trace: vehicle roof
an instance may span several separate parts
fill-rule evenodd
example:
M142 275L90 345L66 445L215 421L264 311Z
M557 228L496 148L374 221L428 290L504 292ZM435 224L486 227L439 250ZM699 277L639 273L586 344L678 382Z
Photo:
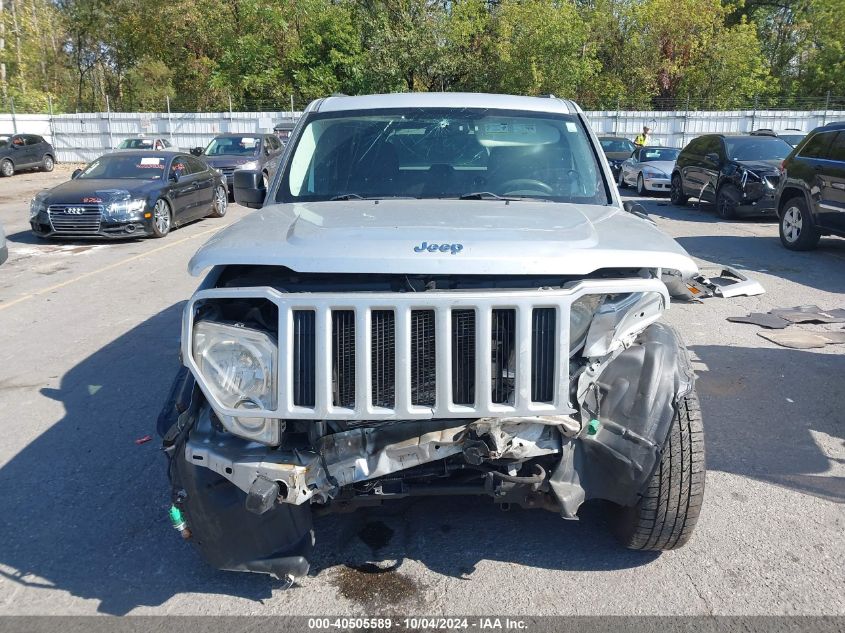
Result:
M695 138L710 137L728 138L730 139L745 138L758 140L761 138L777 138L776 136L768 135L756 135L748 133L735 134L731 133L709 133L703 134Z
M597 137L600 140L623 140L631 142L627 137L621 136L605 135L601 135Z
M243 132L241 133L230 133L218 134L214 136L215 139L222 138L230 138L253 137L266 136L271 134L260 132Z
M144 150L130 150L122 151L107 152L104 156L130 156L137 157L142 153L149 156L156 157L167 158L177 156L185 156L189 155L188 152L183 152L171 150L152 150L148 151Z
M327 112L400 108L468 108L514 110L560 114L576 114L582 110L572 101L553 97L535 97L478 93L457 93L417 92L419 93L399 93L358 96L332 96L315 102L308 108L321 112Z
M836 122L832 122L818 128L816 130L841 130L845 129L845 121L838 121Z

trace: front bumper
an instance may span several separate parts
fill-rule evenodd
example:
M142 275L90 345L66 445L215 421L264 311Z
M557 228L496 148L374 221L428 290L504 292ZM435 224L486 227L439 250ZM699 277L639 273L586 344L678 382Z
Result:
M746 185L743 197L738 201L735 210L738 214L749 215L776 215L776 189L766 187L756 183L750 183Z
M105 215L100 220L99 227L95 230L56 230L46 212L41 212L30 220L30 225L33 232L40 237L72 238L129 239L153 235L152 219L143 219L116 218Z
M651 178L643 177L644 188L648 191L667 193L671 190L671 182L669 177L661 178Z

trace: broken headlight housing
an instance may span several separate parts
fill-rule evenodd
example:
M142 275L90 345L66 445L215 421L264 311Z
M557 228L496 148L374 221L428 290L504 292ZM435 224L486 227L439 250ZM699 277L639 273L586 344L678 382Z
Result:
M244 410L245 416L220 415L221 422L232 433L241 437L272 445L279 443L280 424L278 420L250 415L247 411L276 409L278 346L275 340L265 332L241 326L222 324L209 321L199 321L194 325L192 347L193 357L205 384L217 402L229 409Z
M659 319L665 308L663 296L656 292L637 292L632 293L609 295L600 295L600 305L594 310L583 339L583 357L601 357L626 347L647 327ZM570 349L577 351L580 347Z
M583 346L586 337L596 311L604 300L605 295L584 295L573 302L570 309L570 356Z

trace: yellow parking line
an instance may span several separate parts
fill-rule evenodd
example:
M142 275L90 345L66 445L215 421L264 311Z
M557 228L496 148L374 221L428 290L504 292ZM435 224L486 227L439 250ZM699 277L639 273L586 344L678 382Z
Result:
M0 311L6 309L30 299L49 293L81 280L110 270L126 264L133 261L153 254L210 233L216 232L222 229L229 225L223 225L162 245L147 252L138 254L95 270L84 273L76 277L43 289L22 296L7 303L0 303Z

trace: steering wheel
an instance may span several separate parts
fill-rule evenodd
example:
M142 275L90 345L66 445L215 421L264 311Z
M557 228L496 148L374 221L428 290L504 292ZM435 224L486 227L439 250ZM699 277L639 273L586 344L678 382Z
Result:
M505 192L503 195L514 194L519 194L525 191L540 191L547 194L554 194L553 188L540 180L524 178L509 180L501 184L500 189ZM526 189L512 189L512 187L519 187L522 186Z

